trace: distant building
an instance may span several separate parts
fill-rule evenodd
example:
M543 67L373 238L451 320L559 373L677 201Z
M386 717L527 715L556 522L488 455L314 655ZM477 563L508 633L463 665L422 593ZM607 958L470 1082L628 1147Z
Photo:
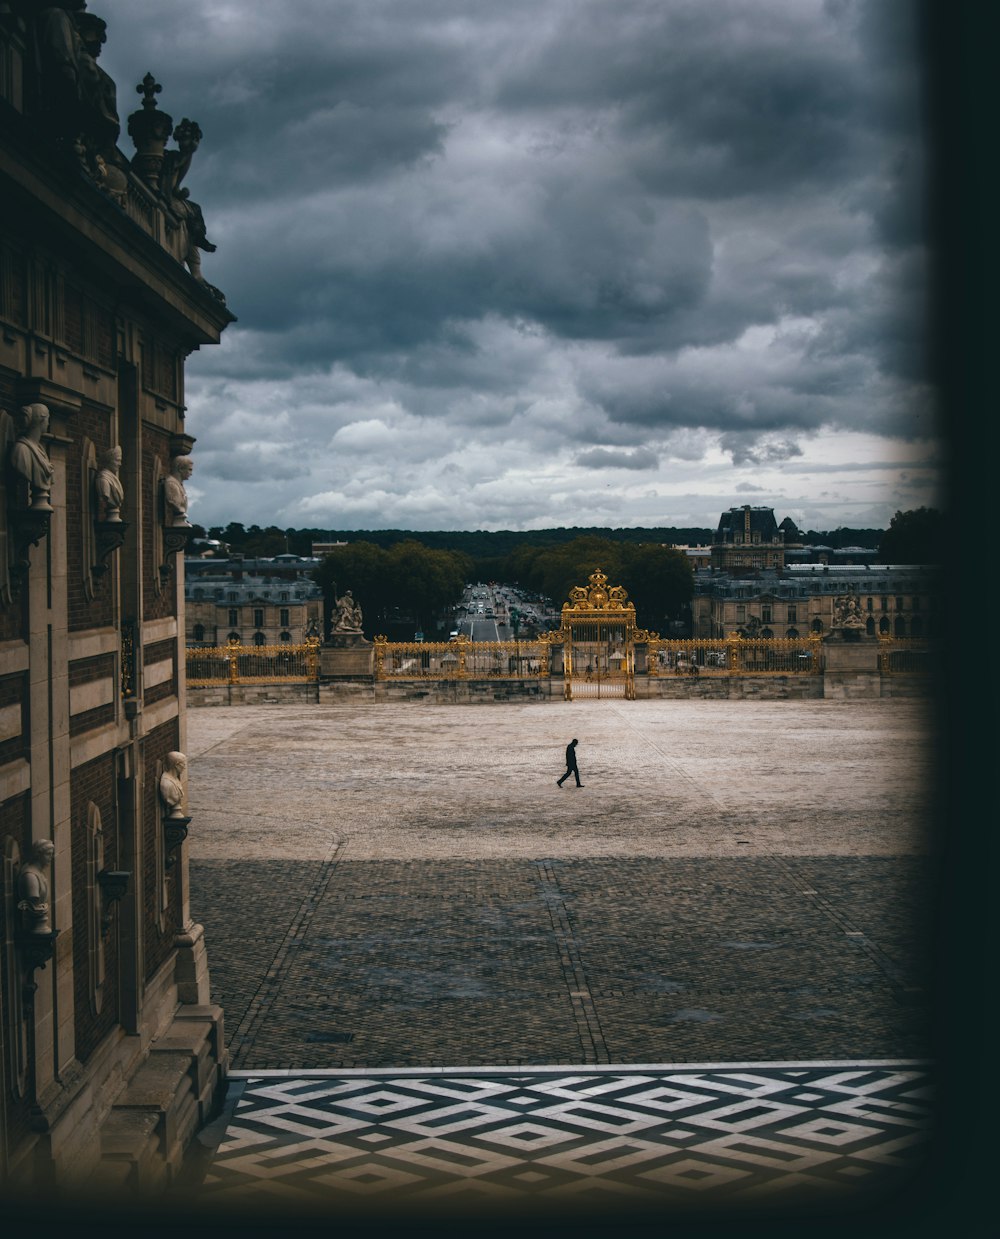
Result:
M670 549L683 553L690 563L695 571L709 568L711 564L712 547L703 545L693 546L685 544L670 544Z
M735 574L716 572L696 574L692 604L692 637L718 638L749 630L763 637L797 637L830 632L837 598L855 595L865 621L865 631L872 636L919 637L940 635L944 619L939 593L940 570L932 566L810 564Z
M248 645L301 644L312 630L322 633L323 591L309 576L317 561L284 555L268 559L245 560L239 555L227 560L189 560L185 589L186 611L186 638L188 646L222 646L233 640Z
M770 637L796 638L830 631L837 598L854 595L865 621L865 632L872 636L918 637L938 635L944 625L939 599L940 571L932 566L879 565L875 549L858 547L836 548L821 545L805 546L797 541L800 535L789 517L777 525L772 508L744 506L723 512L711 550L711 571L696 573L692 606L692 637L719 638L738 632Z
M725 511L720 518L711 550L711 568L721 570L781 568L784 564L785 548L784 533L775 520L773 508L745 505Z
M347 541L338 541L336 542L313 542L311 547L313 557L321 558L333 552L338 548L348 545Z

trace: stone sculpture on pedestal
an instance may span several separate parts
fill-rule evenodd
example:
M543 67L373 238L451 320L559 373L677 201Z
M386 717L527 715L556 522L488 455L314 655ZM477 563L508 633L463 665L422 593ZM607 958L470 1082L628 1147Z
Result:
M361 608L353 598L351 590L347 590L343 596L336 600L336 615L333 630L334 634L360 634L362 630L363 620Z
M30 509L37 512L52 512L52 507L49 501L54 471L45 449L41 443L41 437L49 428L49 411L46 405L34 402L20 409L20 433L11 447L10 456L11 468L29 483Z
M54 843L47 839L41 839L34 843L29 854L29 860L21 867L17 880L18 908L22 916L22 924L26 934L45 935L51 933L48 872L55 853Z
M186 756L182 752L175 751L167 754L159 785L160 796L165 808L166 818L184 818L183 805L184 794L183 779L187 764Z
M122 449L117 445L101 453L100 458L101 467L95 476L94 489L100 505L100 520L117 523L121 521L120 510L124 500L124 491L119 476L122 459Z
M193 463L188 456L178 456L173 459L170 474L164 479L163 488L165 511L165 523L169 526L186 526L190 523L187 518L188 500L184 484L193 471Z

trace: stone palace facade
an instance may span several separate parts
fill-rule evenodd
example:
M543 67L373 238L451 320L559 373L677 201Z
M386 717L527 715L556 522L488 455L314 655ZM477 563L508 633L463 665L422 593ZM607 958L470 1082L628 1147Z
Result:
M181 186L202 135L195 122L175 122L159 105L160 85L147 74L135 112L119 119L116 87L99 65L106 24L79 0L42 4L11 0L0 6L0 416L0 979L0 1182L10 1191L147 1188L171 1181L186 1143L216 1107L226 1064L220 1010L211 1005L202 927L191 919L187 886L183 581L191 439L184 425L184 365L190 351L216 342L233 316L201 272L200 250L211 250L201 211ZM137 99L130 81L122 97Z

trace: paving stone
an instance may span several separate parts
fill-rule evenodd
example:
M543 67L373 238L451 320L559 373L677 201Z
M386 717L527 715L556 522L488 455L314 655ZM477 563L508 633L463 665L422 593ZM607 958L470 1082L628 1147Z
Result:
M598 703L472 707L348 705L190 711L191 910L205 927L214 1001L223 1005L234 1069L612 1062L719 1062L919 1057L927 1055L938 848L928 816L933 733L922 701ZM578 737L585 788L555 788L567 735Z

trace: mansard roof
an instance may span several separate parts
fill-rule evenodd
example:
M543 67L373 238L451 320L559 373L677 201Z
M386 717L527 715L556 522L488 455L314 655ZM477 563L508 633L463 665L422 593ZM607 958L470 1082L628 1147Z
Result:
M750 535L758 534L761 542L773 542L779 540L778 528L772 508L745 506L733 507L722 513L716 533L716 542L732 542L735 534L744 534L749 526Z

